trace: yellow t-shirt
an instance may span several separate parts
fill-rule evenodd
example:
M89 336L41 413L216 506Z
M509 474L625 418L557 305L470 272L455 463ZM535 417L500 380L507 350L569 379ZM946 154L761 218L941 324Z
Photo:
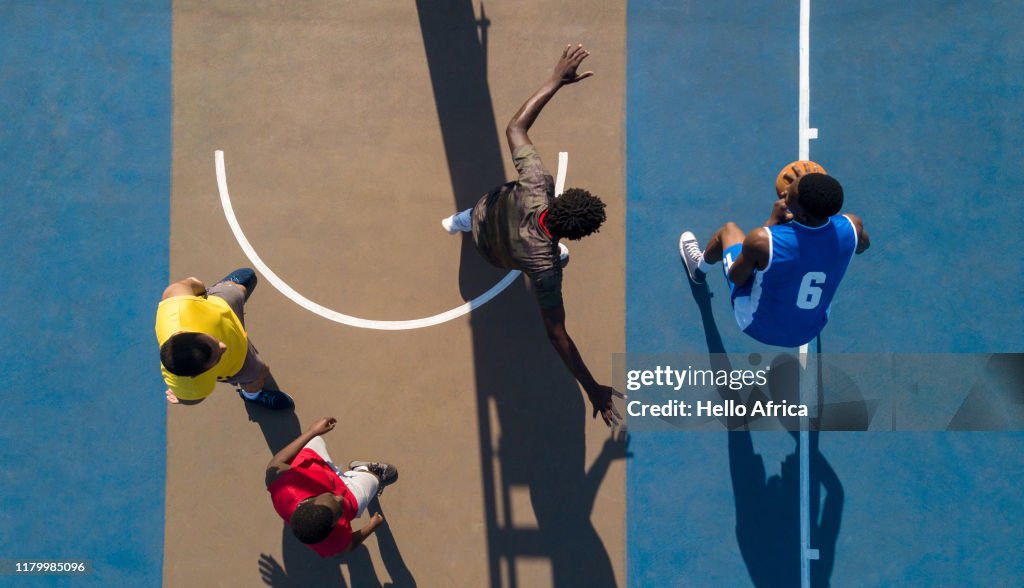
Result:
M158 345L162 345L174 334L182 331L203 333L211 336L226 344L226 350L216 365L195 377L180 376L170 373L161 363L161 370L166 383L179 399L194 400L204 398L213 392L217 380L227 378L238 373L244 364L248 345L247 336L241 322L225 300L217 297L175 296L161 301L157 311L155 328Z

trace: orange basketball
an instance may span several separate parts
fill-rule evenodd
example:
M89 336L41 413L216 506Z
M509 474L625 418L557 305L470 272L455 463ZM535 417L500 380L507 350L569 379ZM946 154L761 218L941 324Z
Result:
M813 161L799 160L789 163L779 172L775 181L776 194L781 197L790 184L796 177L793 167L799 165L801 173L816 173L827 174L824 168ZM784 177L788 174L789 178Z

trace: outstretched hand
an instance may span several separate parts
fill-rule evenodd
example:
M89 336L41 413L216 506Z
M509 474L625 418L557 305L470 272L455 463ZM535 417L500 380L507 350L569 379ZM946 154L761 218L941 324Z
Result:
M592 418L595 418L600 413L605 423L610 427L614 427L618 426L622 418L615 406L613 401L613 397L625 398L624 394L609 386L599 385L592 390L588 390L587 394L592 404L593 408Z
M337 419L333 417L323 417L312 424L309 429L310 432L316 435L323 435L333 430L337 422Z
M561 84L570 84L578 82L594 75L594 71L586 71L577 75L577 69L581 63L590 53L580 44L574 47L571 44L566 46L561 57L556 66L553 75L553 79Z

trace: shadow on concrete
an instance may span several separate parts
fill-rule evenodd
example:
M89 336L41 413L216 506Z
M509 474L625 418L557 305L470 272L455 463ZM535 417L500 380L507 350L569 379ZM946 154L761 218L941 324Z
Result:
M382 559L391 581L383 585L379 580L367 549L361 547L341 558L322 558L295 538L289 527L283 524L282 537L282 551L283 565L270 555L262 553L259 560L260 574L265 584L279 588L331 587L346 586L341 571L341 564L348 567L353 587L376 586L415 587L416 583L400 554L388 520L373 533L378 543ZM301 435L302 430L297 415L292 411L271 411L245 402L250 420L259 424L271 454L275 454ZM367 513L384 512L376 496L367 507ZM268 389L280 390L277 383L271 374L266 383ZM354 528L369 521L365 515L352 523Z
M269 554L261 554L258 563L261 578L266 585L276 588L336 588L350 585L354 588L372 587L415 588L417 584L400 553L389 523L385 517L385 521L368 541L376 540L385 569L390 580L381 582L366 546L361 546L342 558L322 558L296 539L288 527L283 525L282 539L284 566ZM367 508L367 513L383 512L376 497ZM346 584L341 567L347 567L351 584ZM365 523L368 519L364 516L359 521Z
M297 416L293 410L281 411L273 411L247 402L243 402L250 421L256 423L260 428L271 455L275 454L297 438L303 432ZM272 373L265 382L265 388L271 390L281 390Z
M518 586L525 557L534 571L539 564L549 566L553 586L615 586L614 572L607 552L590 519L595 494L611 460L625 455L626 438L612 439L589 473L585 466L585 424L588 414L581 391L547 339L533 295L519 281L494 300L471 315L481 453L490 586ZM471 0L417 0L417 7L454 194L452 211L438 211L438 216L471 207L489 190L506 181L503 165L504 149L497 126L487 80L486 37L489 21L475 16ZM469 236L464 234L459 282L463 298L469 300L491 287L505 272L488 265L476 251ZM522 88L524 100L534 88ZM567 302L571 322L572 300ZM541 154L552 161L556 154Z
M748 424L742 417L731 417L727 423L729 465L735 500L737 542L752 582L759 587L788 587L800 585L800 478L799 463L800 437L792 423L783 423L796 443L795 450L784 459L779 476L768 476L763 456L756 452ZM843 487L837 475L818 447L819 431L809 432L810 488L810 547L819 550L819 560L811 560L811 586L830 586L844 501ZM794 356L780 355L773 362L766 391L753 390L751 394L770 398L777 402L784 399L791 403L798 399L800 371L798 362ZM698 285L689 282L692 294L699 308L713 370L732 369L712 312L710 293L706 284ZM724 386L717 389L722 399L743 402L738 392ZM818 374L819 405L823 407L821 361Z

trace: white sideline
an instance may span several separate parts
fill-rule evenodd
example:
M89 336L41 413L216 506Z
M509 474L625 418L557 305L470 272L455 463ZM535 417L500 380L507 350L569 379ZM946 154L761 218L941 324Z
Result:
M799 113L798 117L799 153L798 160L809 160L810 140L818 138L818 128L810 128L810 10L811 0L800 0L799 60ZM810 508L809 422L808 417L801 417L799 437L800 453L799 457L800 469L800 546L801 588L810 588L810 561L818 559L819 555L818 550L810 548ZM814 394L813 403L817 404L817 362L809 366L808 343L799 347L800 362L802 369L800 384L800 404L810 404L809 394ZM811 390L810 377L814 378L815 386ZM817 350L817 336L813 341Z

